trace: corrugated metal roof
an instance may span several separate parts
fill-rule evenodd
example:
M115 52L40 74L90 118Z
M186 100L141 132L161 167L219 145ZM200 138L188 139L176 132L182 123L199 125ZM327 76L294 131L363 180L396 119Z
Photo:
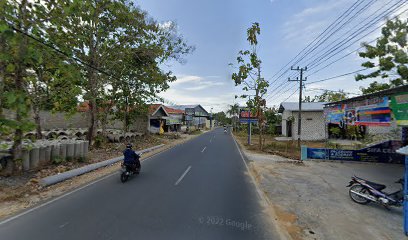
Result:
M327 103L325 102L302 102L302 111L323 111L324 105ZM282 102L279 108L279 113L281 113L285 110L292 111L298 111L299 109L299 103L297 102Z

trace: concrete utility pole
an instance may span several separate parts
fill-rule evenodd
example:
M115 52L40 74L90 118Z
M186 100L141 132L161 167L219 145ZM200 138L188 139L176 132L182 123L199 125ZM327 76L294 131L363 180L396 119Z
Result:
M299 66L296 68L291 67L291 70L300 71L300 80L297 76L297 78L292 80L289 78L288 77L288 81L297 81L300 83L299 88L299 100L298 119L298 147L300 147L301 135L301 120L302 102L302 95L303 85L303 81L305 81L308 79L303 79L303 72L306 71L307 71L307 67L303 68L299 68Z

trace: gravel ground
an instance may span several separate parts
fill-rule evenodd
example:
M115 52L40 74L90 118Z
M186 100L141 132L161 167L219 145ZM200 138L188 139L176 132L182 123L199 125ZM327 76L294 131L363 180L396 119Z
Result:
M273 210L273 214L281 228L285 229L292 239L345 240L397 240L408 239L403 233L403 213L402 208L393 208L389 211L383 207L375 204L361 205L354 202L349 198L347 185L352 175L356 175L369 180L387 185L386 192L392 192L400 189L401 185L393 183L403 176L404 166L391 164L342 162L326 161L313 161L301 162L274 155L256 153L244 150L245 155L251 163L252 169L258 183L268 200Z

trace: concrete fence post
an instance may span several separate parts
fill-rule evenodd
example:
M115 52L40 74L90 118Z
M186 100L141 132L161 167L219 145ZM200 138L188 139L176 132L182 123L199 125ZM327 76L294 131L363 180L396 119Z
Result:
M30 151L26 149L23 149L22 154L22 165L23 171L29 171L30 169Z
M29 167L30 169L34 169L38 167L39 163L39 156L40 158L39 152L39 148L33 148L32 150L31 148L30 155L30 162Z
M69 160L73 159L74 158L75 150L75 144L71 142L70 142L68 143L67 144L66 159Z
M60 146L60 155L61 159L63 159L65 161L67 157L67 144L65 143L61 143Z
M40 164L44 164L46 161L46 146L42 145L40 146L39 147L39 160Z

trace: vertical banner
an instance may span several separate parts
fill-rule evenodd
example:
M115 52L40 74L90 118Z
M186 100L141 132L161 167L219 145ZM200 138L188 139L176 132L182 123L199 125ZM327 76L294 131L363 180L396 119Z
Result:
M397 125L404 126L408 126L408 93L402 93L404 94L399 94L391 96L391 108L392 110L397 123Z

